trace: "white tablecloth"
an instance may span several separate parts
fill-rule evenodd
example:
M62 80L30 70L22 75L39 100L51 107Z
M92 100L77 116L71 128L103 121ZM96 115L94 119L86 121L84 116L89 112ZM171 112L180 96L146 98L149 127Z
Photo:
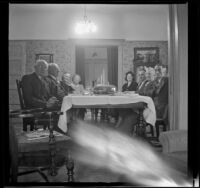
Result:
M86 95L77 96L75 95L65 96L62 103L61 110L63 113L63 115L60 115L58 123L58 127L65 132L67 132L67 116L66 111L70 109L73 105L80 105L84 106L89 105L109 105L126 104L142 102L144 102L147 104L147 108L143 111L143 116L146 122L152 124L153 126L155 125L156 117L156 113L154 103L152 99L150 97L146 96L141 96L137 94L126 94L121 95L116 95L112 96L106 95L100 95L96 96L94 95L90 96Z

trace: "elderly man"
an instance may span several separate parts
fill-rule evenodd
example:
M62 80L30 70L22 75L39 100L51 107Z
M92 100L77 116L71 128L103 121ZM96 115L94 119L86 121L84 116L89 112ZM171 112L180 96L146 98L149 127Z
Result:
M51 96L57 97L56 98L60 101L62 101L63 97L66 95L64 90L61 86L60 82L58 81L58 77L60 70L59 66L55 63L51 63L50 65L49 63L48 70L48 76L46 78L47 83L49 84L50 92Z
M58 100L53 96L51 96L50 89L48 84L46 81L45 76L47 76L48 64L45 60L37 60L35 65L34 66L35 71L31 74L23 76L22 81L22 86L23 94L25 105L28 108L49 108L53 107L57 104Z
M153 93L154 103L155 104L157 117L162 118L162 117L166 110L168 103L168 77L162 76L162 67L160 65L156 65L154 69L155 69L155 79L154 81L155 89ZM167 122L167 119L166 120Z
M138 75L139 81L138 82L137 93L142 94L145 87L145 83L147 82L146 77L145 71L146 70L142 69L140 71L139 69Z
M143 83L139 90L138 91L139 94L141 95L148 96L152 97L152 95L154 91L155 87L154 86L154 72L155 74L154 68L150 67L148 68L146 68L145 75L145 81L143 81Z

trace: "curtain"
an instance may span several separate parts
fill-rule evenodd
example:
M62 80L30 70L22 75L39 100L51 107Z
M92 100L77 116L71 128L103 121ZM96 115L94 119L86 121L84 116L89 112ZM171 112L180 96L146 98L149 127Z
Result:
M114 85L117 86L118 84L118 48L117 46L113 46L111 47L107 47L107 51L108 67L108 79L109 83Z
M85 88L85 69L84 70L85 64L85 58L84 47L82 46L76 46L75 55L76 53L76 74L79 74L81 78L81 84L83 84Z

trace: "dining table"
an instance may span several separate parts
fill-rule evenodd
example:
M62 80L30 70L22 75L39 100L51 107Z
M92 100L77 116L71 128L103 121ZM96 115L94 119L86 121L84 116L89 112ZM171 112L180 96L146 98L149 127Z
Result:
M68 123L70 122L70 118L68 117L68 113L71 109L82 108L87 108L85 109L94 108L92 109L97 108L97 109L101 108L132 108L133 110L138 112L139 116L137 126L143 130L143 134L144 134L145 124L146 123L150 124L154 126L155 126L156 119L156 115L155 106L153 101L151 97L146 96L142 96L138 94L133 92L125 93L120 92L116 92L116 93L108 95L104 94L99 95L97 94L71 94L67 96L64 97L62 102L61 109L62 115L60 115L58 123L58 126L62 131L67 133L68 129Z

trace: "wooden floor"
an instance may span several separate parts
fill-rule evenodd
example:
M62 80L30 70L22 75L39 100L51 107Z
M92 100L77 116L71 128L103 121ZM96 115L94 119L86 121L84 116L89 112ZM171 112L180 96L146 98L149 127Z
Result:
M121 175L117 174L114 173L104 168L100 169L99 167L89 166L80 162L75 161L74 177L76 182L108 182L106 183L113 182L117 182L121 181L120 179ZM62 167L58 169L58 173L57 176L52 176L48 175L48 170L44 171L44 172L47 176L50 182L67 182L67 171L65 166L62 166ZM18 177L18 182L44 182L44 181L38 173L33 173L31 174L23 175ZM114 122L112 123L101 122L100 117L98 117L97 121L92 121L91 118L91 114L87 113L85 117L85 121L91 123L98 124L100 127L102 123L103 124L109 126L114 126ZM21 132L22 132L22 123L19 122L15 124L15 129L16 127L17 134ZM29 131L29 126L28 129Z
M122 175L114 173L104 168L102 168L86 165L80 162L75 161L75 170L74 168L75 175L75 181L78 182L121 182ZM50 176L47 171L43 171L48 177L50 182L67 182L67 172L65 166L62 166L62 167L58 169L58 173L57 176ZM44 182L44 181L38 173L34 173L30 174L21 176L18 177L18 182ZM107 122L101 122L100 118L99 116L97 121L92 121L95 124L103 124L107 126L114 126L115 122L111 118L111 121ZM22 130L22 124L19 122L15 124L15 126L17 131L19 134ZM85 120L91 122L91 116L90 112L88 112L85 117ZM159 153L162 151L162 147L155 147L151 146ZM149 134L146 135L150 136Z

